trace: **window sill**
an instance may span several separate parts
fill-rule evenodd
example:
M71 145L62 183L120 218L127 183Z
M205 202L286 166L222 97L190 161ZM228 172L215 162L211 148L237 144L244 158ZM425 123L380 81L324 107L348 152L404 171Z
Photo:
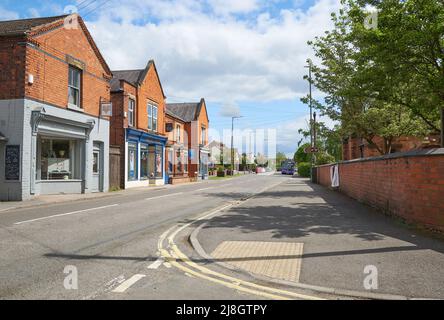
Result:
M84 180L78 179L66 179L68 180L62 179L58 179L54 180L39 180L35 182L38 183L58 183L75 182L81 182Z
M83 113L84 111L84 109L75 105L69 104L68 103L67 108L70 110L81 112Z

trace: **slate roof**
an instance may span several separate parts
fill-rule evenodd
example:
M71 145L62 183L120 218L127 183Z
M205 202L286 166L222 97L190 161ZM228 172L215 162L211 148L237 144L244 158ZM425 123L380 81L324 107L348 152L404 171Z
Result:
M120 89L120 80L124 80L129 83L135 86L137 86L142 73L146 70L142 69L139 69L141 70L130 70L112 71L113 75L113 77L110 84L112 93L113 92L121 90Z
M190 122L196 120L199 113L200 102L196 103L178 103L166 104L166 113L171 116L175 117L185 122Z
M117 92L121 90L120 85L120 81L123 80L127 82L136 87L143 82L151 67L153 67L159 80L159 84L164 98L166 98L158 73L156 66L153 60L149 60L148 63L144 69L130 70L120 70L112 71L113 77L110 83L111 88L111 92Z
M61 16L38 18L25 19L5 21L0 21L0 36L7 36L22 35L33 30L34 28L38 27L58 21L66 18L69 15L61 15Z

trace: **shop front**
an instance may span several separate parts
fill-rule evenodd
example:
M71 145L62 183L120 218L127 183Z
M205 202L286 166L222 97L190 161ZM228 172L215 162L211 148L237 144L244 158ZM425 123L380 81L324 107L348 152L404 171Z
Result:
M99 192L108 192L109 120L92 116L79 112L72 111L30 100L15 100L14 108L3 110L3 117L9 116L10 121L2 128L2 134L4 138L0 143L0 201L17 201L29 199L35 196L49 194L69 194Z
M167 164L168 184L178 184L193 181L193 179L190 179L189 170L189 150L182 145L172 145L167 147Z
M209 172L209 167L210 151L208 148L200 147L199 152L199 179L203 180L208 179L209 175L208 170Z
M108 156L108 138L109 122L103 119L95 118L82 114L49 106L31 108L31 121L32 125L31 140L31 151L32 157L31 162L30 193L34 195L45 194L107 192L108 188Z
M164 163L166 138L161 136L148 133L143 131L131 129L126 129L126 161L125 188L148 186L151 185L163 185L165 182Z

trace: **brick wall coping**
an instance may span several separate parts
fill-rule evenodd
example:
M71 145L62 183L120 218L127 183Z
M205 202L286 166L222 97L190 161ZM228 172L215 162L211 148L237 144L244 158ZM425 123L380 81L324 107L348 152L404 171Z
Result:
M412 150L405 152L399 152L376 157L362 158L344 161L339 162L339 164L347 164L360 162L377 161L388 160L400 158L418 157L429 156L444 156L444 148L434 148L432 149L418 149ZM320 168L321 167L332 166L338 163L330 163L332 164L321 165L316 167Z

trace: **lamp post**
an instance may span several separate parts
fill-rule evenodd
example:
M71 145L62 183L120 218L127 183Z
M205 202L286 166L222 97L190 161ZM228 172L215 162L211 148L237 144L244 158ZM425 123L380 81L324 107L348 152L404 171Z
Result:
M234 169L234 145L233 147L234 141L234 135L233 137L234 131L234 119L242 118L242 116L233 116L232 119L231 139L231 174L233 177Z

